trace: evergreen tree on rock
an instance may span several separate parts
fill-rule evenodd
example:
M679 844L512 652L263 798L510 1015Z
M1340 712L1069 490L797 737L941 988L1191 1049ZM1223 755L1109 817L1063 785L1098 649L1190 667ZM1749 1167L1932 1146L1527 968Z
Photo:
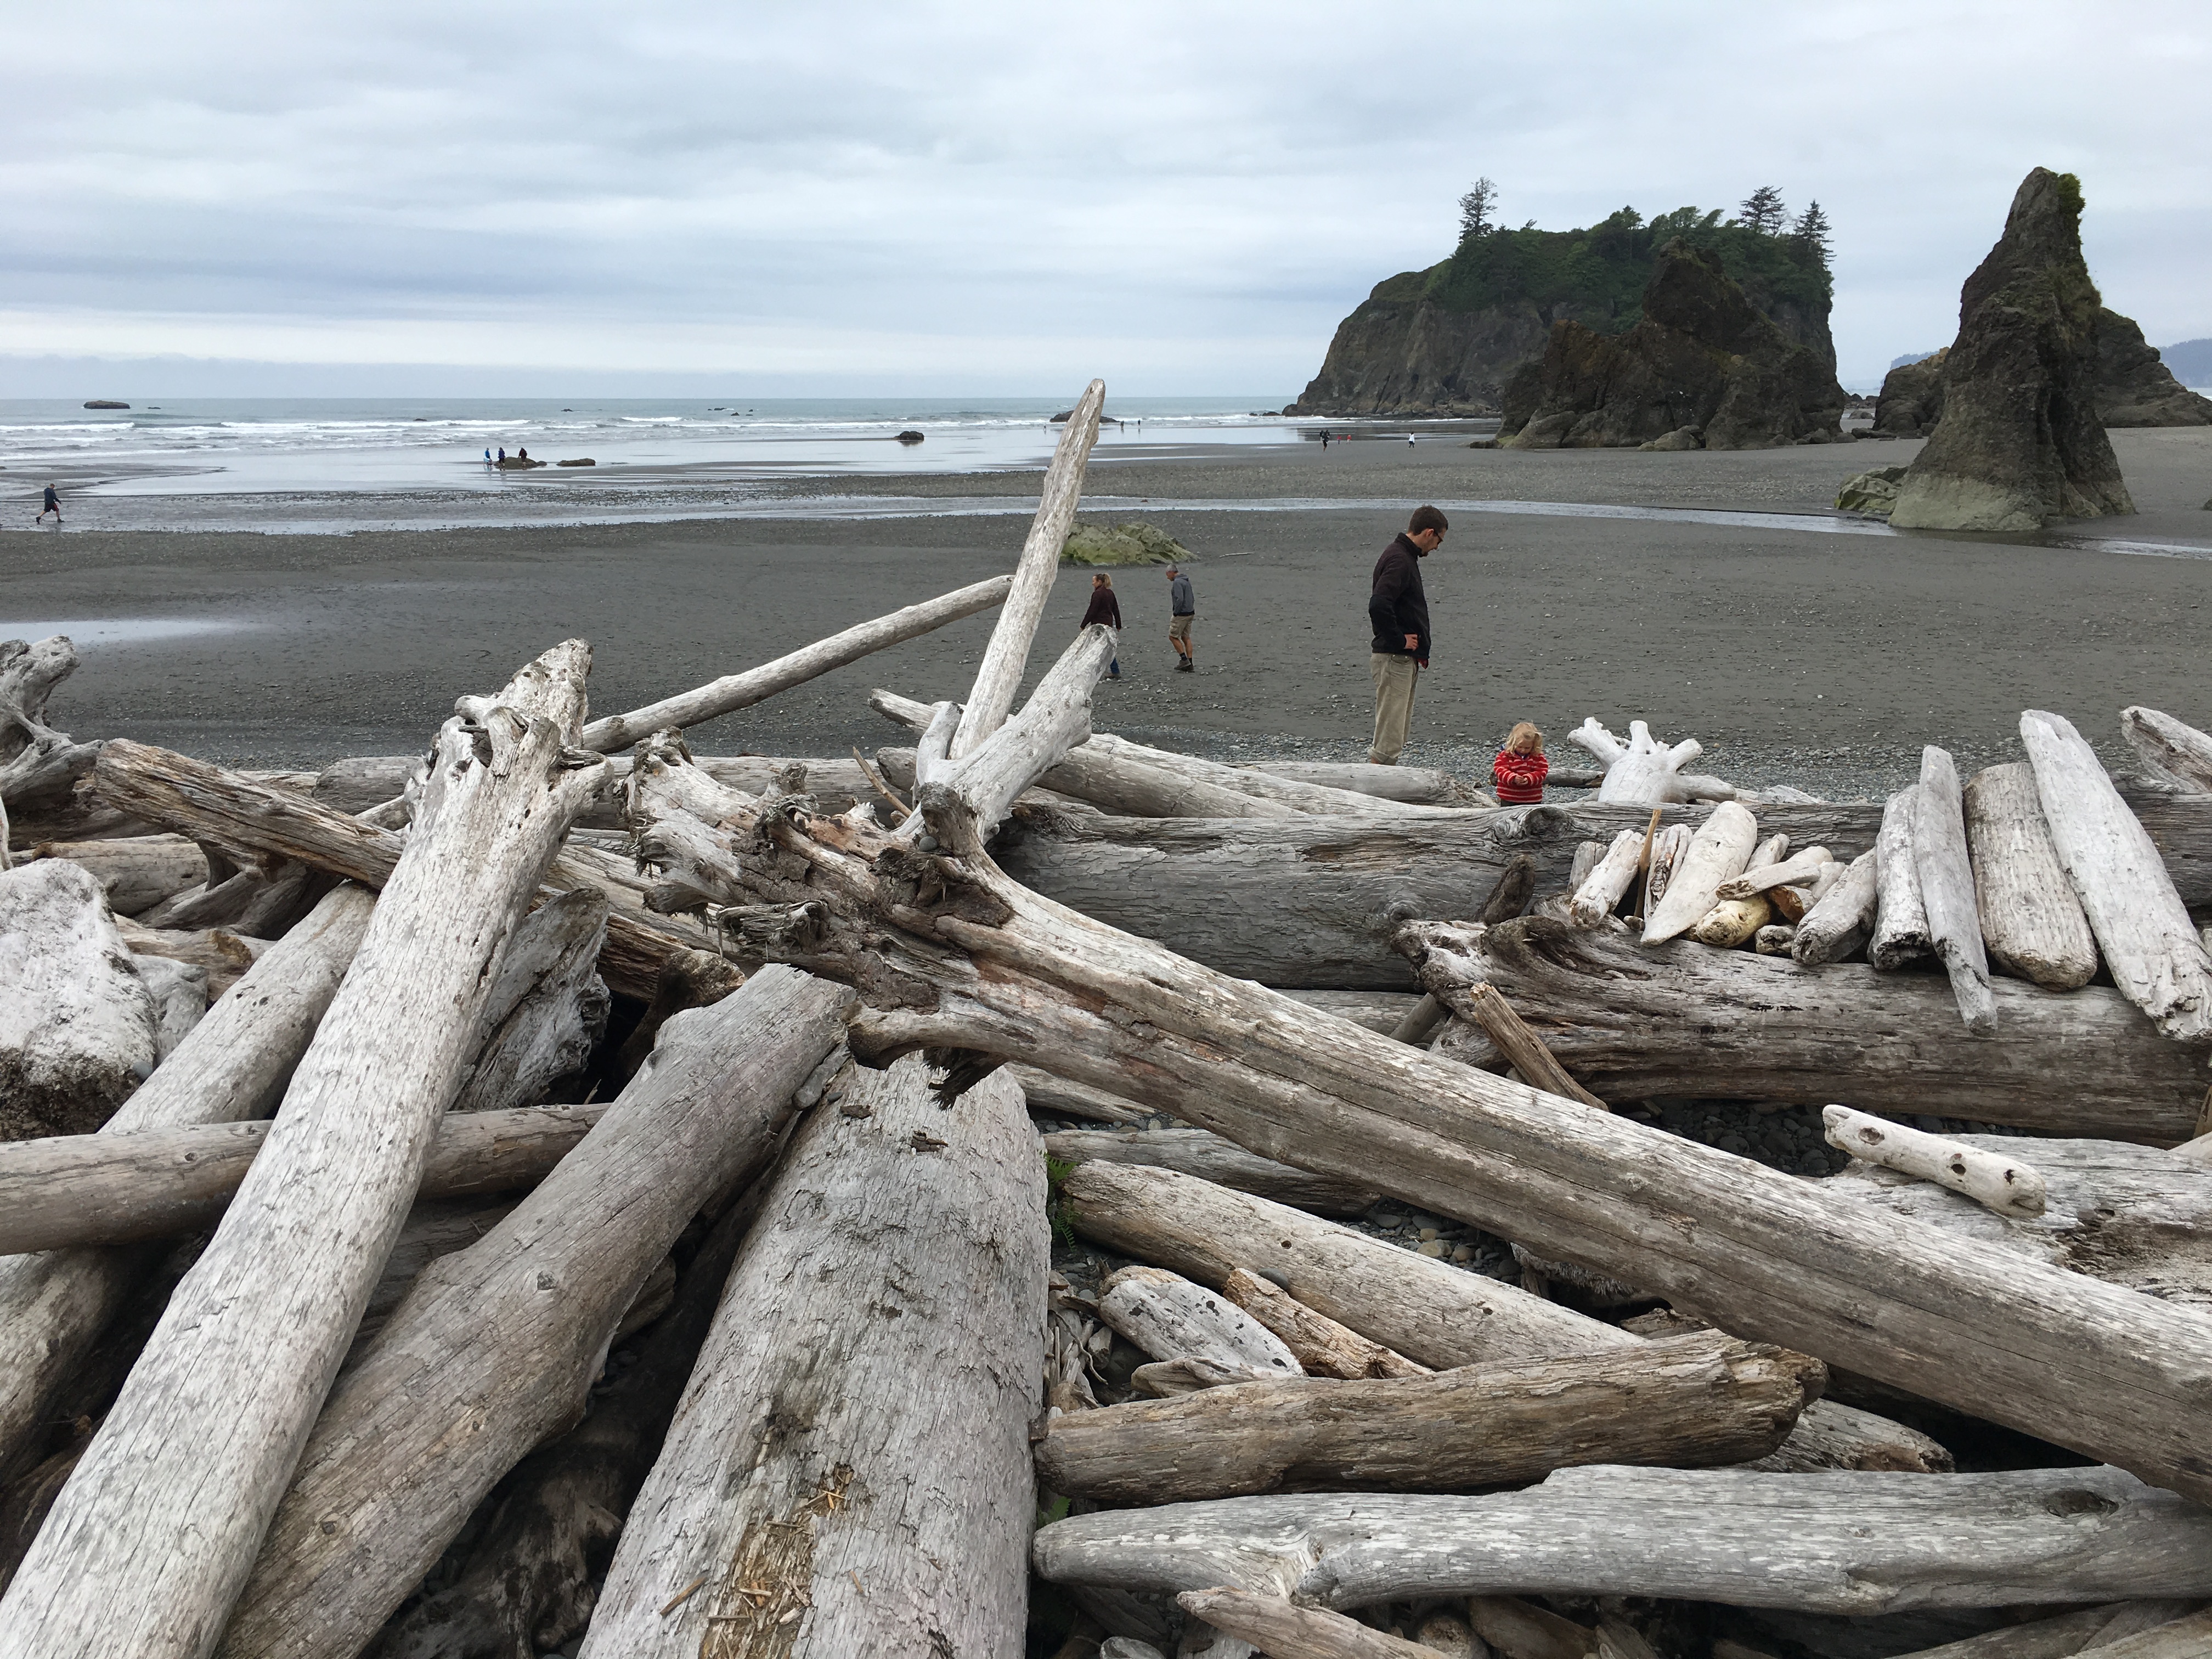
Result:
M1780 190L1771 185L1759 186L1741 205L1738 220L1746 227L1765 234L1779 234L1784 222L1786 211Z

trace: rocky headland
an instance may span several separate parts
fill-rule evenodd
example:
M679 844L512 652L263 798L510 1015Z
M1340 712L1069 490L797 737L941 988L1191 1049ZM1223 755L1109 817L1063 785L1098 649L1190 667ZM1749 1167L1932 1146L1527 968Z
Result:
M1676 238L1659 251L1641 301L1641 319L1619 335L1605 335L1571 319L1554 324L1542 356L1516 371L1504 389L1501 441L1519 447L1623 447L1744 449L1843 440L1839 417L1848 399L1835 378L1832 356L1794 339L1752 301L1715 252Z
M1285 412L1293 416L1473 415L1496 413L1513 371L1544 353L1558 325L1571 321L1601 337L1623 334L1644 319L1643 297L1658 252L1676 240L1711 252L1752 305L1789 340L1813 352L1833 379L1834 349L1829 331L1831 285L1825 252L1815 240L1746 225L1689 207L1648 221L1626 207L1595 226L1567 231L1495 228L1466 235L1451 257L1425 270L1401 273L1382 283L1339 326L1317 377Z
M1891 523L1910 528L2014 532L2039 528L2054 520L2131 513L2135 510L2099 410L2101 323L2108 316L2083 258L2079 238L2082 198L2077 179L2037 167L2016 191L2002 237L1962 288L1960 334L1941 364L1941 417L1899 486Z

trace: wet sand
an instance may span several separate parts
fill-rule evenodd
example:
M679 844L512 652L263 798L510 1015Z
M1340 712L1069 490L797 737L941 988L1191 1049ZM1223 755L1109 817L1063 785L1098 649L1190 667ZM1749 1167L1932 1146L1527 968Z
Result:
M1879 792L1913 774L1922 742L1945 743L1968 765L2013 754L2022 707L2061 711L2112 753L2118 708L2139 701L2212 727L2205 650L2212 557L2212 429L2115 434L2142 514L2027 538L1834 534L1760 520L1715 523L1465 511L1427 570L1437 655L1419 692L1409 761L1480 771L1512 721L1533 718L1559 741L1587 714L1705 743L1706 769L1749 782L1789 781L1832 794ZM341 755L417 749L461 691L489 690L536 650L571 634L594 642L593 705L613 711L760 661L864 617L1009 568L1027 524L1021 513L939 517L753 519L553 528L313 536L0 533L0 637L65 624L79 636L85 665L54 700L56 722L80 737L131 736L241 765L313 766ZM1127 620L1121 683L1099 688L1098 727L1224 757L1358 757L1370 720L1364 600L1372 558L1419 501L1518 501L1820 514L1847 472L1909 458L1916 445L1863 443L1728 454L1529 453L1376 441L1228 452L1164 446L1095 467L1088 489L1107 519L1141 514L1193 548L1200 673L1170 673L1164 575L1145 568L1115 574ZM928 699L963 691L990 623L981 617L694 732L702 750L836 756L897 738L864 704L872 684ZM1034 499L1035 473L837 479L838 495L934 501ZM1080 618L1088 577L1064 570L1042 639L1064 640ZM166 623L172 632L143 638L118 623ZM2148 542L2179 557L2113 550Z

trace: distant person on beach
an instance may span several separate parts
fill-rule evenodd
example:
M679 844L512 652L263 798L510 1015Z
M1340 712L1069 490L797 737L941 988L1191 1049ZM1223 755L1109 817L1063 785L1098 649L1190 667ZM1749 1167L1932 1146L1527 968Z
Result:
M1100 573L1094 574L1093 587L1082 625L1085 628L1095 623L1109 626L1118 635L1123 625L1117 597L1111 588L1110 575ZM1121 678L1117 654L1109 663L1107 678L1114 679Z
M1522 721L1513 726L1504 747L1494 760L1492 770L1497 797L1501 805L1541 804L1548 768L1540 732L1532 722Z
M1325 428L1321 437L1322 446L1325 452L1328 447L1330 441L1330 433Z
M483 453L485 464L489 466L494 465L492 451L488 447Z
M63 521L57 486L52 483L44 487L42 508L33 523L42 523L47 513L52 514L58 526Z
M1190 580L1180 573L1178 566L1170 565L1165 572L1170 582L1171 615L1170 638L1179 657L1176 672L1194 672L1194 658L1191 634L1194 614L1194 595Z
M528 459L526 447L518 447L518 459L527 462Z
M1369 762L1376 764L1395 764L1407 738L1413 695L1420 670L1427 666L1431 650L1430 619L1419 562L1439 546L1449 526L1445 515L1434 506L1424 505L1412 514L1407 531L1397 536L1379 557L1373 569L1369 612L1372 631L1370 671L1377 703Z
M498 448L498 463L503 465L507 458L503 445Z

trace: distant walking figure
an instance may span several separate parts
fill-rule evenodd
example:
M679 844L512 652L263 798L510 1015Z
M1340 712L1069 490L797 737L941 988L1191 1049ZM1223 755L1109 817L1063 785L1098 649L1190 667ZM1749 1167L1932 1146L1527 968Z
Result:
M1194 658L1191 634L1194 613L1194 595L1190 580L1180 573L1178 566L1170 565L1165 572L1170 582L1171 609L1170 641L1179 656L1176 672L1194 672Z
M1492 771L1498 799L1502 805L1541 804L1549 762L1544 754L1541 733L1533 723L1522 721L1514 725L1502 750L1494 760Z
M1330 441L1330 433L1325 428L1321 438L1322 446L1325 452Z
M1420 670L1427 665L1431 649L1430 619L1419 562L1439 545L1449 526L1445 515L1434 506L1422 506L1411 515L1407 528L1385 549L1374 567L1369 611L1372 632L1370 669L1377 704L1369 762L1378 764L1395 764L1407 738L1413 695Z
M498 448L498 462L503 464L507 459L507 453L502 446Z
M1082 623L1084 628L1097 623L1111 627L1118 635L1123 626L1117 598L1111 587L1110 577L1103 573L1095 574L1089 605ZM1117 653L1109 665L1108 678L1116 679L1121 678Z
M44 488L42 508L33 523L41 523L47 513L52 513L58 526L63 521L57 486L51 482Z
M492 451L488 447L484 452L484 461L488 467L494 465Z

